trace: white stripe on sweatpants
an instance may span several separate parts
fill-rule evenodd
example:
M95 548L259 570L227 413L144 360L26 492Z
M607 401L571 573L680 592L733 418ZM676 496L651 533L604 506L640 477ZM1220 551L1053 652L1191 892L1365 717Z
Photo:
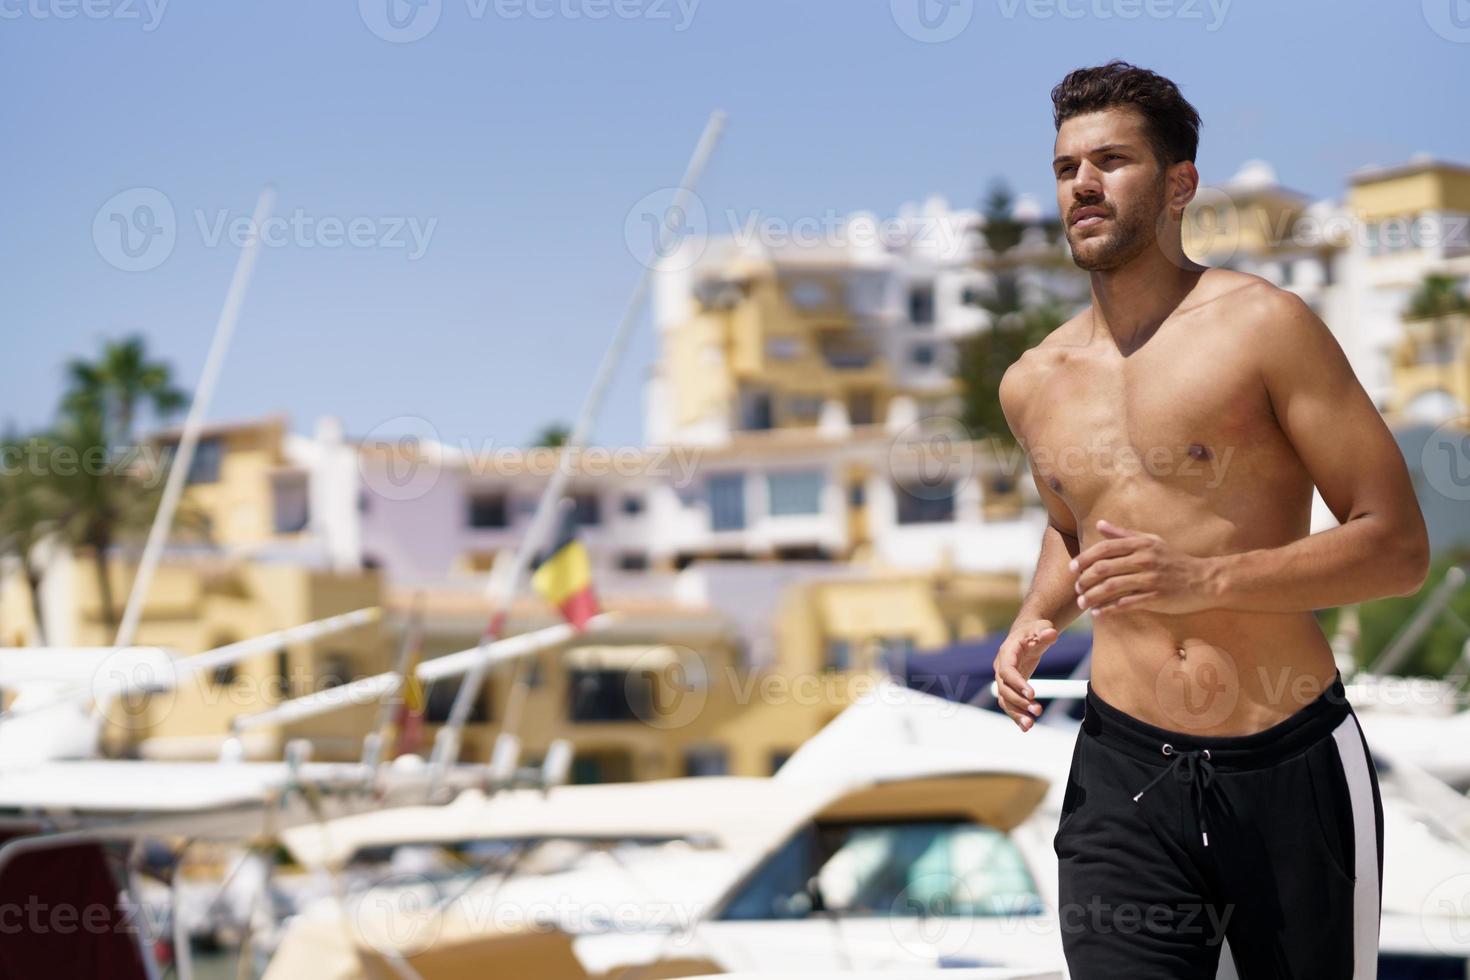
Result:
M1380 921L1376 816L1369 766L1373 764L1365 751L1363 737L1354 715L1350 714L1335 729L1333 733L1349 791L1354 831L1354 866L1356 881L1354 896L1354 970L1351 980L1376 980Z

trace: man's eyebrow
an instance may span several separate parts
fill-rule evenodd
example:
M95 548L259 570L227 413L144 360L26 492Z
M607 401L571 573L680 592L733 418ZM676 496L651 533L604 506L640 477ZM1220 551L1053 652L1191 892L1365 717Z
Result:
M1111 143L1098 146L1087 151L1088 155L1099 153L1112 150L1127 150L1131 151L1133 148L1130 144L1122 143ZM1055 165L1059 163L1076 159L1071 155L1063 154L1055 157L1053 163Z

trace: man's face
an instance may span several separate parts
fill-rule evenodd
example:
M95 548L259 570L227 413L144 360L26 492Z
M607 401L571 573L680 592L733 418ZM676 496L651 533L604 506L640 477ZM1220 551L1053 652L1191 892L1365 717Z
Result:
M1162 212L1166 205L1165 174L1148 143L1143 117L1131 109L1115 108L1066 119L1056 135L1054 166L1058 208L1075 263L1086 271L1104 271L1122 267L1154 243Z

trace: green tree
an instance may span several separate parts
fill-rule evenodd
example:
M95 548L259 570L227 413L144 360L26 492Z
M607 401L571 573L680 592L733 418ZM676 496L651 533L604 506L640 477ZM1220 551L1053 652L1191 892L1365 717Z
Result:
M540 448L558 448L565 445L569 439L571 434L569 427L559 422L544 426L539 432L536 438L535 447Z
M983 232L990 255L986 264L991 275L991 289L972 298L972 303L989 313L990 326L964 339L958 346L957 375L962 387L963 423L973 439L992 439L1012 447L1015 442L999 406L999 385L1003 374L1019 357L1067 319L1063 305L1049 296L1028 304L1021 284L1019 257L1012 254L1021 241L1026 227L1013 217L1013 199L1004 182L994 183L981 208L986 222Z
M0 473L0 554L16 558L27 583L38 643L45 645L41 568L35 563L34 549L54 528L55 506L46 482L32 466L27 439L9 435L0 440L0 456L4 461L4 469Z
M141 410L148 407L159 422L166 421L186 404L186 395L173 385L168 363L150 359L142 336L106 342L97 361L75 359L66 366L67 382L57 425L44 441L48 463L45 477L50 520L69 546L91 550L104 621L114 629L119 619L107 569L108 554L115 544L145 537L162 497L163 473L138 467L133 449L134 429ZM196 515L181 507L175 526L189 532L203 525Z
M1378 658L1452 566L1470 567L1470 548L1440 557L1433 562L1424 588L1412 596L1382 598L1361 604L1359 608L1359 637L1353 653L1358 668L1366 668ZM1414 646L1395 674L1443 678L1452 670L1470 640L1470 586L1455 594ZM1318 617L1329 637L1336 630L1341 609L1324 610Z
M1465 294L1457 277L1432 273L1426 275L1410 298L1404 313L1405 319L1425 319L1445 317L1470 312L1470 299Z
M171 368L166 362L149 360L145 338L135 335L119 340L106 342L98 360L72 359L66 369L68 384L63 400L63 412L69 416L94 415L101 421L104 440L113 449L131 441L140 409L147 405L159 421L166 421L187 404L187 395L172 383Z

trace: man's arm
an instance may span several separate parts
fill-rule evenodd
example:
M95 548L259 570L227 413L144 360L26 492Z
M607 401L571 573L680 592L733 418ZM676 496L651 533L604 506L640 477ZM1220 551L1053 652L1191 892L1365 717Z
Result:
M1047 511L1048 518L1034 575L1016 618L1017 623L1038 620L1051 621L1059 631L1079 615L1074 587L1075 575L1069 570L1069 562L1079 553L1079 539L1074 517L1068 505L1048 486L1031 461L1028 452L1027 461L1033 482ZM1023 366L1019 362L1004 373L998 390L1001 408L1013 435L1025 452L1025 438L1021 425L1027 380Z
M1263 308L1253 318L1252 341L1260 345L1265 384L1277 419L1340 525L1276 548L1254 550L1211 559L1218 607L1262 611L1302 611L1345 605L1385 596L1413 594L1422 586L1428 571L1429 540L1404 459L1388 427L1353 372L1343 351L1327 327L1298 296L1274 289L1259 301Z
M1017 616L993 663L1000 706L1024 732L1030 729L1041 709L1028 682L1045 650L1054 642L1060 630L1080 613L1074 601L1073 576L1067 566L1079 547L1074 518L1068 506L1048 487L1028 457L1028 468L1049 514L1036 569ZM1028 382L1025 377L1025 369L1019 362L1008 369L999 386L999 401L1010 428L1024 452L1025 440L1020 424Z

